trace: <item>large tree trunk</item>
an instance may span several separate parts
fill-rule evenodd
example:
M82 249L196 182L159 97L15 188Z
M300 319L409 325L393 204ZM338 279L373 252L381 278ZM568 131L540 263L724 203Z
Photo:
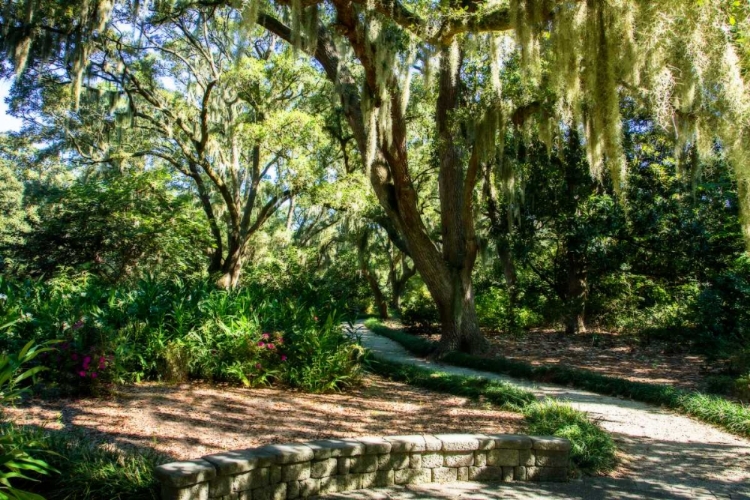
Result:
M243 259L243 246L236 240L230 242L228 254L222 264L220 275L217 281L217 287L228 290L236 289L239 284L242 269Z
M438 352L445 353L455 350L476 354L486 352L487 342L479 328L476 312L470 274L464 273L456 273L450 287L448 301L437 304L441 322L441 335Z
M437 115L440 170L439 178L441 214L444 238L441 251L432 239L421 216L416 190L409 170L406 123L401 103L401 92L396 81L391 82L389 91L391 103L391 140L379 136L377 152L370 167L369 176L377 198L395 228L403 238L408 252L445 320L443 331L447 338L441 352L453 347L472 352L482 351L488 345L478 328L471 285L471 277L476 251L472 202L476 179L477 161L470 162L465 170L468 159L460 144L466 141L454 141L455 128L450 122L459 112L459 77L453 73L455 66L450 63L450 40L443 47ZM341 99L342 110L347 120L362 158L368 158L368 135L362 110L360 92L362 87L345 65L339 64L338 49L331 39L321 34L314 55L336 87ZM334 1L338 26L349 41L364 70L364 89L370 101L381 106L376 64L360 28L360 15L350 2ZM288 41L292 40L291 30L268 15L259 15L259 23Z

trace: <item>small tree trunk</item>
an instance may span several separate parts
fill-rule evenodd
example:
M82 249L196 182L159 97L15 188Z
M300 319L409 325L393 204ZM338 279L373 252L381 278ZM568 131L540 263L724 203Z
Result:
M287 214L286 227L286 231L290 232L292 227L294 215L295 203L295 197L290 195L289 202L289 206Z
M388 306L387 301L380 288L380 286L375 275L371 272L367 261L366 250L368 237L368 233L365 231L359 239L357 247L358 249L358 258L361 272L367 281L371 289L376 306L378 309L379 317L382 319L388 319Z
M506 328L508 332L514 332L517 328L517 320L516 310L518 299L517 274L514 260L511 252L508 233L506 234L498 241L498 255L503 267L503 272L506 283L506 288L508 295L508 308L507 312Z
M586 273L583 264L577 256L575 252L567 251L567 289L566 293L567 303L567 312L565 321L566 331L567 334L574 334L586 332L585 321L586 288Z

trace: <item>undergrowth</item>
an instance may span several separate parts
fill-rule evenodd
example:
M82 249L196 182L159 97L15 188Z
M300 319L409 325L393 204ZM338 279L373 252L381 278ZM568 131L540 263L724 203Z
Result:
M48 500L156 500L160 498L159 484L154 474L155 467L169 460L153 451L138 449L119 449L111 444L95 442L81 433L64 431L44 431L31 428L14 426L13 431L17 442L34 441L44 445L43 459L60 472L39 482L28 482L21 486L42 496Z

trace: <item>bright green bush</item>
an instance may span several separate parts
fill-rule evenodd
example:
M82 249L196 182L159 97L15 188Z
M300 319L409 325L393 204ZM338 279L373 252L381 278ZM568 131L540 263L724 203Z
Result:
M420 286L416 286L407 293L403 298L401 302L401 319L405 324L409 325L428 326L437 323L439 319L438 313L434 301L424 285Z
M613 470L616 464L616 446L611 436L595 423L589 420L586 414L558 401L548 399L527 405L523 410L528 426L528 432L533 435L552 435L570 440L572 445L571 452L571 462L581 471L592 473L603 473Z
M57 472L50 464L37 457L44 447L43 443L34 439L26 439L16 431L16 427L2 422L0 426L0 499L17 500L43 500L42 497L21 489L17 485L18 481L36 481L36 476L53 474ZM32 381L35 375L44 370L43 366L27 367L39 354L47 352L48 348L36 346L30 341L16 354L0 353L0 412L8 405L19 399L29 389L22 384ZM12 324L0 325L0 331L7 330Z

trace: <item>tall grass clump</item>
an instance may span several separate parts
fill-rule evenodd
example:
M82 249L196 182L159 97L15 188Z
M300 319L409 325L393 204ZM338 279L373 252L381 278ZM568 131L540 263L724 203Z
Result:
M141 449L119 449L115 445L93 441L81 432L43 430L13 426L12 432L16 440L21 443L42 443L45 452L44 456L46 461L60 473L51 478L40 482L24 482L24 487L37 495L41 495L48 500L99 500L103 499L122 500L156 500L160 498L159 484L154 474L156 466L171 460L152 451Z
M611 436L595 423L589 420L585 413L575 409L570 406L551 399L546 399L542 401L537 401L524 407L523 411L528 427L528 432L533 435L550 435L567 439L571 441L571 461L579 470L591 473L605 473L614 469L616 462L616 446Z

